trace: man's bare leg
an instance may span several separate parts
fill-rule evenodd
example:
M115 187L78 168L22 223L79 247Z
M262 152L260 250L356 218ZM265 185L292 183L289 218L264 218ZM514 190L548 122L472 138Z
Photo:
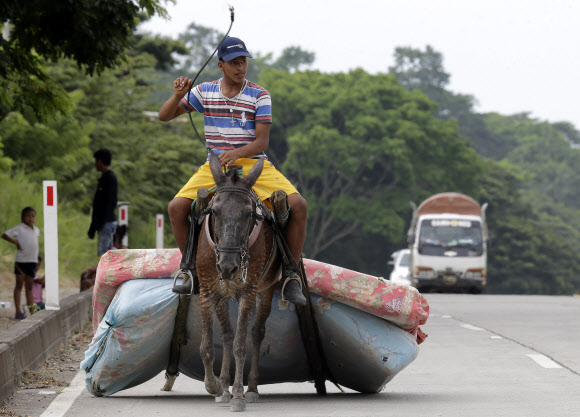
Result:
M291 214L288 224L286 228L285 237L286 242L297 264L299 264L305 239L307 218L307 204L305 199L299 194L294 193L288 196L288 203L291 208ZM306 305L306 299L302 293L300 283L296 280L300 278L290 271L285 271L284 293L283 294L284 298L295 304L302 305Z
M174 237L181 252L183 254L186 244L190 226L190 222L188 219L191 209L192 200L184 197L176 197L168 204L168 211Z
M196 228L190 238L190 233L191 223L188 218L191 212L191 205L193 200L182 197L175 197L169 204L168 208L170 220L175 239L182 255L181 261L179 267L180 269L175 277L173 289L173 292L186 295L191 294L199 294L199 283L197 276L195 265L195 247L197 238L196 234L197 228ZM176 283L178 278L181 278L181 284ZM188 245L188 239L192 240Z
M299 263L301 256L306 234L307 214L307 201L299 194L294 193L288 196L288 203L291 208L291 213L285 234L285 238L288 245L296 262Z

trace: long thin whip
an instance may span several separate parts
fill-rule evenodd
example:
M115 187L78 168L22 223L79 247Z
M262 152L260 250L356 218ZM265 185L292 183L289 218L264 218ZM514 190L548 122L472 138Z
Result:
M188 105L187 112L192 126L199 140L209 153L214 149L210 149L206 142L203 141L197 129L196 128L191 115L192 112L189 105L190 101L190 96L191 90L195 82L202 72L207 65L211 60L219 48L228 36L230 32L234 22L235 15L233 6L229 6L230 16L231 20L230 25L226 33L213 52L206 61L198 72L193 80L190 84L189 89L187 95L188 99Z

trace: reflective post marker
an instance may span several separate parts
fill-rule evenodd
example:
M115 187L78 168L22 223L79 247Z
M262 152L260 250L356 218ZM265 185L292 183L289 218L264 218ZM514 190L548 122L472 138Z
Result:
M128 218L129 212L128 214L129 202L118 202L118 225L120 226L124 225L127 226L127 231L124 236L121 242L122 247L128 248L128 231L129 233L128 224Z
M163 214L157 214L156 217L156 249L163 249L164 247L164 218Z
M58 228L57 205L57 181L43 181L44 223L44 254L45 276L46 302L46 310L59 310L59 293L58 248Z

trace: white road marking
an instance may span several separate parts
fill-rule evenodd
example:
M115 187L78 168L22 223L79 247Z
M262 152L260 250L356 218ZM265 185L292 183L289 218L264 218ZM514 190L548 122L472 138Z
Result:
M39 391L38 394L41 395L55 395L58 393L55 391Z
M60 394L56 396L47 409L42 413L40 417L60 417L64 416L73 403L85 388L85 382L86 374L84 370L79 371L70 384L70 386L65 388Z
M448 319L448 318L452 318L452 316L450 315L442 315L441 318Z
M551 368L553 369L558 368L562 368L562 367L551 359L541 354L527 354L527 356L528 356L541 366L545 368Z
M470 330L481 331L485 330L485 329L471 325L472 324L461 324L460 326L462 327Z
M489 338L493 339L503 339L503 337L498 335L494 335Z

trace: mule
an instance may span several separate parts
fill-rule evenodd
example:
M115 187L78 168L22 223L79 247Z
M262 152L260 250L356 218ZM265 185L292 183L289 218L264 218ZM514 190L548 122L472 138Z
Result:
M199 281L202 334L200 352L205 372L204 382L207 391L216 398L217 402L230 402L230 411L245 411L247 402L255 402L259 399L258 387L258 366L260 349L265 333L265 323L270 313L274 289L280 275L281 261L274 240L274 231L268 222L264 221L263 213L266 209L256 195L251 190L263 168L263 159L257 162L246 177L241 177L235 168L223 174L218 157L212 154L210 158L210 167L217 186L216 193L207 210L199 239L197 254L197 272ZM218 380L213 371L214 353L213 333L214 311L220 323L223 351L221 371ZM252 345L251 368L248 379L248 389L244 396L243 373L247 350L247 332L254 304L256 308L255 320L251 329ZM239 304L237 326L235 334L230 320L229 307L229 298L236 298ZM235 377L230 394L230 368L232 352L235 360Z

